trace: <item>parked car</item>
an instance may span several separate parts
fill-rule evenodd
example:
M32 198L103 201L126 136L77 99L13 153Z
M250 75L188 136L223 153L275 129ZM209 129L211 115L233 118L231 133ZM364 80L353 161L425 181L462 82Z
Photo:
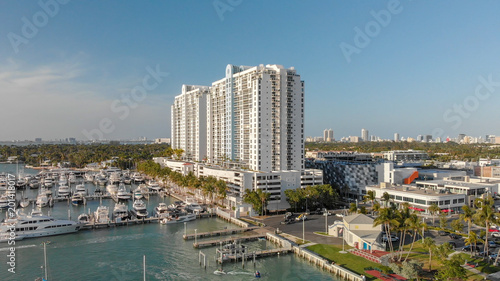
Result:
M492 237L496 237L500 238L500 232L492 232L491 235Z
M390 239L392 243L393 242L399 241L399 238L396 236L391 235ZM383 242L387 242L388 240L387 236L385 234L383 237L382 235L382 240Z
M450 244L453 249L455 249L457 246L455 242L453 241L447 241L449 242L444 242Z
M446 231L441 230L437 232L439 233L438 234L441 236L445 236L450 235L450 233Z
M453 233L451 233L449 234L450 238L454 239L458 239L462 237L461 236L457 234Z
M488 241L488 247L491 248L496 248L498 245L497 246L496 242L492 241Z
M336 213L338 214L335 214L335 216L343 218L341 217L344 217L344 215L340 213Z
M470 252L471 251L471 247L473 251L478 251L480 249L479 246L474 247L473 245L467 245L463 247L462 246L461 250L466 252Z

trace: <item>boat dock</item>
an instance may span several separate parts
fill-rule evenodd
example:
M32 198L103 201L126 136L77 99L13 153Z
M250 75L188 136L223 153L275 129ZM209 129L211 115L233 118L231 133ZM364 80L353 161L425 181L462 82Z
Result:
M85 230L94 229L105 228L121 226L150 223L156 223L160 220L159 219L158 217L148 217L150 218L136 219L132 219L120 221L110 221L106 223L97 223L91 222L86 224L82 224L80 228L80 230Z
M249 227L245 228L227 229L215 231L191 234L184 234L183 237L184 240L189 240L207 237L221 236L234 234L241 233L257 229L260 227Z
M196 248L201 248L220 245L220 244L235 243L248 241L252 241L256 240L260 238L264 238L267 236L264 234L259 234L255 235L237 237L233 237L225 239L218 240L214 240L199 242L193 243L193 247Z
M263 250L257 251L247 252L247 248L236 248L234 249L225 249L223 250L217 249L217 259L218 263L222 264L225 262L236 262L240 261L244 264L246 260L252 259L254 263L257 258L261 258L283 254L291 253L292 249L290 248L280 248Z

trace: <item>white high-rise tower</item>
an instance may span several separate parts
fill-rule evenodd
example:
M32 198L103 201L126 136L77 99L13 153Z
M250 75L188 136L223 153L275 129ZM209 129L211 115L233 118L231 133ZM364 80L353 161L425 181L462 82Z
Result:
M362 130L361 128L361 136L362 140L366 142L367 141L369 141L369 131L363 128Z

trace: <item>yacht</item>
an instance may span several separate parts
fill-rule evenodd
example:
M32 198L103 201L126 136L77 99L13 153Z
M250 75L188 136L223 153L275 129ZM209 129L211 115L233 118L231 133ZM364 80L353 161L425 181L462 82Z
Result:
M133 210L137 218L144 218L148 216L147 208L146 207L145 203L141 200L135 200L133 204Z
M121 179L120 174L119 172L114 172L110 174L109 178L109 182L112 184L116 184L120 183Z
M138 186L134 191L134 199L142 199L143 197L143 195L141 190Z
M9 202L7 194L2 194L0 197L0 209L5 209L9 208Z
M188 204L187 204L185 208L188 210L192 211L194 213L200 213L204 210L203 209L198 203L193 202Z
M22 178L19 178L16 183L16 187L21 188L25 188L27 184L26 180Z
M87 182L92 182L94 181L94 177L92 173L86 173L84 177L84 181Z
M94 184L101 186L105 186L108 181L106 175L102 173L99 174L94 177Z
M44 178L42 182L45 187L49 188L53 187L54 183L54 179L51 177L47 177L45 178Z
M192 213L187 213L183 212L185 213L180 213L172 214L172 215L161 219L160 222L162 224L169 224L185 222L195 220L196 218L196 214Z
M68 181L65 175L66 174L61 174L59 178L59 183L58 181L59 186L66 185L68 184Z
M78 216L78 223L81 224L85 224L90 223L90 216L88 214L84 213Z
M32 189L36 189L40 187L40 182L36 179L31 179L29 183L30 188Z
M110 183L106 186L106 190L109 194L114 195L116 195L118 191L118 187L115 185Z
M122 203L116 203L113 210L113 217L116 222L117 219L122 220L127 219L129 218L128 207L126 204Z
M120 200L130 200L132 196L131 197L131 193L127 191L124 184L120 184L117 193L117 198Z
M74 173L70 173L68 180L70 184L72 184L76 183L77 179L75 174Z
M0 235L5 235L5 233L10 233L13 228L17 237L28 238L39 237L63 234L78 232L80 226L76 222L68 220L58 220L48 216L40 215L35 216L31 215L20 215L18 212L17 217L6 219L0 224ZM15 228L12 227L14 224Z
M62 185L60 186L59 187L58 192L58 196L61 197L69 197L70 195L70 189L68 185Z
M132 175L132 180L136 183L143 183L145 180L143 176L142 175L138 173L134 173L133 177Z
M0 179L0 191L6 191L8 187L7 179L3 177L1 178Z
M77 186L76 184L75 190L75 194L79 194L83 196L86 196L86 189L84 184L78 184Z
M71 198L71 201L73 205L77 206L84 203L84 199L85 200L83 196L79 193L75 193Z
M41 195L41 193L45 193L48 197L52 196L52 192L51 190L44 187L42 187L39 192Z
M109 210L107 206L99 206L95 212L94 215L94 219L95 223L109 223Z
M168 207L165 203L161 202L157 207L155 207L156 216L161 217L168 213L169 210Z
M126 175L124 175L123 180L124 183L128 185L130 185L132 182L132 180L128 174Z
M20 201L19 205L21 208L25 208L29 206L30 205L30 201L29 198L24 196L24 193Z
M42 208L47 206L49 202L49 199L46 193L39 193L37 197L36 202L37 207Z
M156 181L152 180L148 182L148 188L152 190L152 191L156 191L157 192L161 190L161 187Z

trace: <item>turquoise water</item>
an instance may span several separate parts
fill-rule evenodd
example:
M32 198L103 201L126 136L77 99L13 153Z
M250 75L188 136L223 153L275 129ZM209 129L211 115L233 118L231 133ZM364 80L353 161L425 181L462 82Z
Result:
M215 247L205 248L201 251L207 255L208 266L206 270L198 265L198 250L192 247L193 241L185 241L181 238L184 233L184 224L162 225L155 223L140 225L133 225L94 230L85 230L72 234L16 241L16 274L8 273L7 256L10 252L6 243L0 243L0 280L32 280L43 275L43 241L51 241L47 246L47 253L49 280L142 280L143 272L143 255L146 255L146 272L147 280L254 280L253 271L260 270L263 280L336 280L331 274L321 270L291 254L257 260L255 267L250 260L243 267L241 263L224 263L224 271L229 273L225 275L215 275L214 271L218 268L215 262ZM81 212L94 212L99 205L100 201L89 201L87 206L68 206L67 202L57 202L53 208L44 208L43 213L62 219L68 218L68 208L74 221ZM217 218L205 218L186 223L186 229L188 233L218 230L225 227L232 228L238 227ZM152 197L147 203L149 214L161 200L168 204L175 199ZM274 248L273 244L267 241L245 243L252 249ZM17 165L0 164L0 172L15 172ZM114 201L107 199L101 202L113 208ZM24 169L25 174L35 174L39 171ZM37 192L28 189L26 193L31 196ZM89 188L94 188L92 184L85 184ZM0 220L6 215L1 213Z

